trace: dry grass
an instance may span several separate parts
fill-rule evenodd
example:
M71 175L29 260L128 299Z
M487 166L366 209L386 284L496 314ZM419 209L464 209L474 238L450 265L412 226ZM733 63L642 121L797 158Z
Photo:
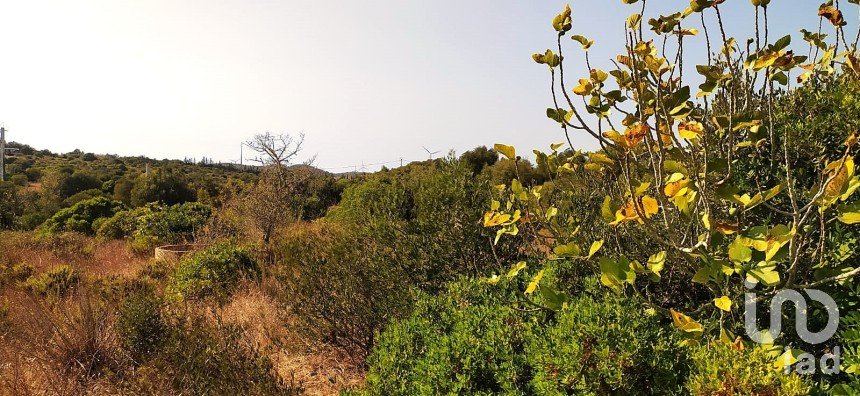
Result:
M115 240L103 241L77 234L62 234L43 237L38 237L32 232L3 232L0 236L0 266L11 266L19 264L26 264L41 272L62 265L69 265L92 277L106 277L119 276L129 278L134 276L146 262L147 258L132 253L124 241Z
M59 394L119 394L126 392L159 394L169 390L169 373L149 372L150 366L134 367L119 344L113 326L115 307L111 308L86 296L83 290L105 279L134 279L146 273L148 258L134 255L123 241L103 241L75 234L37 238L33 232L3 232L0 236L0 267L24 264L33 266L37 274L60 265L69 264L84 276L83 287L67 298L51 301L30 295L14 283L0 285L0 305L9 306L6 320L0 319L0 395ZM296 319L286 312L266 291L260 282L244 281L226 305L220 306L209 304L199 307L202 312L210 312L210 319L240 326L243 330L242 344L270 358L277 374L285 383L310 395L336 395L342 390L360 386L364 380L363 362L353 359L346 353L333 347L311 343L292 329ZM274 282L270 277L261 283Z
M130 361L120 347L113 328L112 309L103 305L83 291L64 300L49 304L21 293L7 298L15 298L15 308L10 313L10 321L15 325L0 341L0 356L3 362L0 366L0 389L10 394L51 394L64 395L87 394L110 394L116 392L110 377L125 370Z
M266 294L256 283L247 282L239 287L231 302L222 308L220 314L225 321L239 325L246 330L246 340L272 360L280 377L287 383L292 383L301 387L307 395L337 395L341 389L353 388L362 384L364 379L362 364L336 348L318 345L311 345L290 328L290 320L271 297Z

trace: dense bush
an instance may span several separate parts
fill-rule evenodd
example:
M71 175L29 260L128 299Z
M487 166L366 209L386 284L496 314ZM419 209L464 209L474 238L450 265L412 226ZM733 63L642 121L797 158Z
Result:
M259 275L260 269L247 250L226 242L207 247L200 251L183 258L169 278L166 293L171 299L213 296L220 299L225 298L242 277L255 277Z
M464 274L478 276L497 266L497 260L510 260L518 254L515 245L504 243L492 249L493 234L480 226L481 206L489 203L491 190L487 178L474 176L464 163L451 159L436 164L416 165L374 175L347 188L340 204L321 221L310 224L298 224L282 232L274 271L283 282L282 301L294 310L301 326L310 337L366 353L374 343L375 333L391 320L404 316L411 306L413 288L433 293L443 290L446 283Z
M298 329L311 339L323 341L365 354L373 346L375 334L389 321L404 316L408 311L411 299L409 279L404 270L395 260L389 247L356 234L350 229L334 223L322 222L311 224L298 224L288 229L279 244L277 267L273 270L280 281L280 300L294 313L299 325Z
M136 361L141 361L155 354L161 348L167 328L161 313L161 301L151 288L139 288L134 290L121 301L117 316L117 332L123 346Z
M186 203L167 207L158 207L150 206L150 210L138 218L138 225L133 235L137 246L143 241L155 244L188 242L193 240L196 232L200 231L205 225L212 213L211 207L197 203Z
M171 169L161 169L150 172L148 175L140 175L129 193L130 195L130 201L133 206L142 206L148 203L154 203L158 202L168 205L173 205L196 200L196 192L190 187L185 179L177 170Z
M34 293L45 296L62 296L69 292L80 280L80 274L74 269L67 265L60 265L40 274L31 276L25 283L26 288Z
M498 262L512 262L518 257L518 247L513 243L503 242L494 247L492 243L495 233L482 227L480 222L484 209L491 201L492 187L488 178L473 175L466 163L456 159L450 158L426 165L415 165L375 175L346 189L341 203L326 217L355 227L354 232L390 247L397 263L391 263L403 268L413 285L428 291L441 290L445 283L465 274L479 276L498 266Z
M76 194L86 190L99 189L102 183L95 175L85 171L76 171L70 174L62 174L56 186L56 192L60 200L64 200Z
M242 330L233 326L213 325L198 317L179 318L172 326L162 351L162 360L153 363L154 368L168 372L173 389L181 394L203 395L232 394L276 395L289 394L292 390L287 386L274 374L271 360L241 342Z
M10 182L0 182L0 229L12 229L17 225L18 219L23 213L23 209L18 193L18 187Z
M99 219L112 217L123 209L123 203L102 197L98 197L91 199L79 202L68 208L62 210L58 212L44 223L42 227L45 232L52 233L67 231L79 232L87 234L95 234L94 223Z
M694 395L776 395L793 396L808 395L811 389L810 383L796 374L784 374L781 370L774 367L774 358L765 348L757 346L753 348L738 350L722 343L716 343L709 345L695 347L692 352L693 368L687 387L689 392Z
M198 203L185 203L171 206L165 206L157 204L151 204L141 207L116 213L113 217L104 220L98 223L97 235L111 239L132 238L132 247L138 251L147 251L158 245L176 243L183 243L193 241L196 233L200 231L207 223L212 213L211 207Z
M502 280L497 286L464 281L452 285L447 292L437 297L423 297L409 318L390 326L382 335L370 359L366 393L375 395L452 394L660 394L671 395L679 392L685 379L688 365L684 350L678 346L679 339L655 316L645 314L636 302L598 292L593 281L589 292L571 301L568 307L555 314L544 312L530 312L529 305L517 304L519 283Z

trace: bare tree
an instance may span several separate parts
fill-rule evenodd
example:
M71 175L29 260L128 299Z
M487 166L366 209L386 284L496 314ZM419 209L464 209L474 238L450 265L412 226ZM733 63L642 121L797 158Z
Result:
M301 191L311 173L303 171L302 167L292 167L291 165L302 150L304 139L304 134L299 134L297 138L287 134L274 134L266 132L255 136L245 144L259 155L253 160L265 165L256 186L250 191L247 201L247 210L255 225L261 233L264 244L268 246L272 236L278 228L297 220L300 216L302 203ZM302 163L310 166L312 159Z
M297 157L303 146L305 136L302 132L296 138L289 134L273 134L268 132L255 135L252 139L246 142L245 145L259 155L251 160L264 165L288 166Z

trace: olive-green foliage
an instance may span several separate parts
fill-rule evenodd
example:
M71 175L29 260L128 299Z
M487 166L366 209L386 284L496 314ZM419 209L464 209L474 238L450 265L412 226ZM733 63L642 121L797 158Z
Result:
M79 273L74 269L67 265L60 265L40 274L31 276L25 283L26 288L30 291L39 295L56 297L66 295L66 293L79 283L80 279Z
M759 347L748 348L738 352L723 343L716 343L692 348L693 368L687 384L688 391L694 395L773 395L796 396L809 394L811 388L808 382L796 374L785 374L774 366L774 357L769 355L766 349Z
M683 349L677 346L678 339L669 327L657 317L646 315L638 303L597 291L593 281L588 292L572 300L568 308L556 313L528 312L532 306L512 303L521 298L522 283L503 280L496 286L470 281L462 281L451 285L447 292L436 297L424 296L410 316L386 329L369 359L366 394L376 395L459 394L573 394L594 395L617 394L678 394L685 378L687 364Z
M123 347L138 361L151 356L157 352L162 345L167 328L161 313L161 301L152 288L143 287L132 291L120 303L117 315L116 328Z
M394 259L391 249L366 236L357 234L356 230L328 222L296 225L288 229L280 241L275 272L283 288L280 293L281 301L290 306L299 324L298 329L311 339L328 342L364 354L373 346L375 334L390 320L407 314L411 301L409 277Z
M477 276L488 272L499 260L510 260L518 254L512 244L500 244L493 253L492 241L494 234L480 225L483 208L489 204L491 187L484 176L476 176L460 161L450 159L422 165L415 165L373 175L347 188L339 206L330 211L324 220L311 225L297 225L281 232L275 270L284 284L283 301L295 310L301 326L312 337L366 353L372 347L375 333L390 321L407 314L412 302L411 289L415 288L433 293L443 290L445 284L463 274Z
M220 299L226 297L242 277L254 277L259 275L260 270L256 262L247 250L226 241L206 248L183 258L167 282L166 294L171 298L185 298L214 296Z
M68 208L61 210L49 219L43 225L44 232L53 233L67 231L79 232L87 234L95 234L93 226L95 221L102 218L110 218L123 209L123 204L117 201L113 201L104 197L98 197L91 199L79 202Z
M98 189L92 189L79 192L63 200L62 205L66 207L72 206L77 203L83 201L89 200L95 198L105 196L102 190Z
M841 347L841 369L844 373L836 381L832 381L834 386L830 390L830 394L837 395L855 395L860 394L860 314L855 309L840 318L840 322L837 345Z
M0 229L12 229L17 225L18 219L23 213L22 201L19 198L17 186L10 182L0 182Z
M56 187L58 196L60 200L64 200L82 191L100 188L102 183L94 174L84 171L74 171L73 173L65 174L60 177L59 182Z
M133 235L135 240L135 247L148 242L150 247L159 244L184 242L193 241L195 233L204 227L212 212L211 207L197 203L186 203L169 207L152 207L149 212L138 218L138 226Z
M171 206L152 204L130 210L118 212L114 216L99 223L97 234L102 237L116 239L132 237L133 241L132 247L138 251L147 251L158 245L164 244L188 242L193 240L196 232L203 228L212 214L212 207L203 204L190 202Z
M96 234L101 237L111 239L120 239L130 237L137 230L139 219L153 210L153 206L147 206L126 210L118 212L113 216L98 223ZM154 206L155 209L161 208L158 206Z
M156 171L152 171L149 175L143 175L139 176L130 192L130 198L132 206L142 206L148 203L159 202L168 205L173 205L196 200L196 192L191 188L186 180L179 171L171 169L161 169Z
M241 342L242 332L240 328L229 325L213 325L201 318L195 316L190 318L181 318L173 324L163 347L160 360L153 362L155 367L168 373L174 390L182 394L203 395L270 395L291 394L291 389L283 384L273 371L273 365L270 359Z
M31 276L32 276L35 270L32 266L24 263L21 263L10 266L4 266L0 265L0 286L26 281Z
M482 226L481 221L485 208L490 204L492 187L488 178L482 175L475 176L464 162L451 158L424 165L415 165L373 175L363 182L349 187L344 193L341 203L328 217L360 228L357 232L372 238L380 244L391 247L398 266L402 267L415 286L428 291L441 290L445 283L457 278L460 274L482 275L498 261L507 262L517 256L516 247L510 243L503 242L496 246L494 253L492 242L495 232Z
M498 160L498 154L495 150L487 148L486 146L481 146L465 152L460 157L460 161L464 162L471 170L473 174L477 175L486 167L494 165Z

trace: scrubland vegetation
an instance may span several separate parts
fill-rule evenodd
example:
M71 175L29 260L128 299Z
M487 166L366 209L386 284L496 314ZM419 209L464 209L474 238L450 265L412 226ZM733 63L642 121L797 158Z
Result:
M645 0L624 0L635 14L626 20L628 41L609 72L590 67L591 38L576 33L570 7L551 20L557 36L532 59L550 72L549 121L559 124L562 142L535 154L534 165L504 144L370 174L334 175L294 162L303 142L297 136L261 134L248 145L260 153L264 166L249 169L72 152L60 155L22 145L7 166L11 179L0 185L0 389L9 394L304 394L409 395L418 394L757 395L854 394L860 391L858 252L855 158L860 127L860 61L837 2L821 5L822 29L802 32L802 40L768 37L767 13L781 4L758 0L748 7L759 16L753 39L730 38L721 20L720 1L696 0L680 13L650 18ZM754 343L744 325L746 283L755 289L760 312L767 312L770 297L782 290L820 289L832 297L843 315L836 335L824 343L811 344L795 333L796 310L785 310L782 335ZM796 372L804 352L818 357L841 350L840 373ZM182 243L195 250L174 261L152 259L155 246ZM814 303L806 313L812 330L822 329L829 313ZM602 149L592 152L574 150L573 140L595 138ZM758 328L768 328L768 316L762 313Z

